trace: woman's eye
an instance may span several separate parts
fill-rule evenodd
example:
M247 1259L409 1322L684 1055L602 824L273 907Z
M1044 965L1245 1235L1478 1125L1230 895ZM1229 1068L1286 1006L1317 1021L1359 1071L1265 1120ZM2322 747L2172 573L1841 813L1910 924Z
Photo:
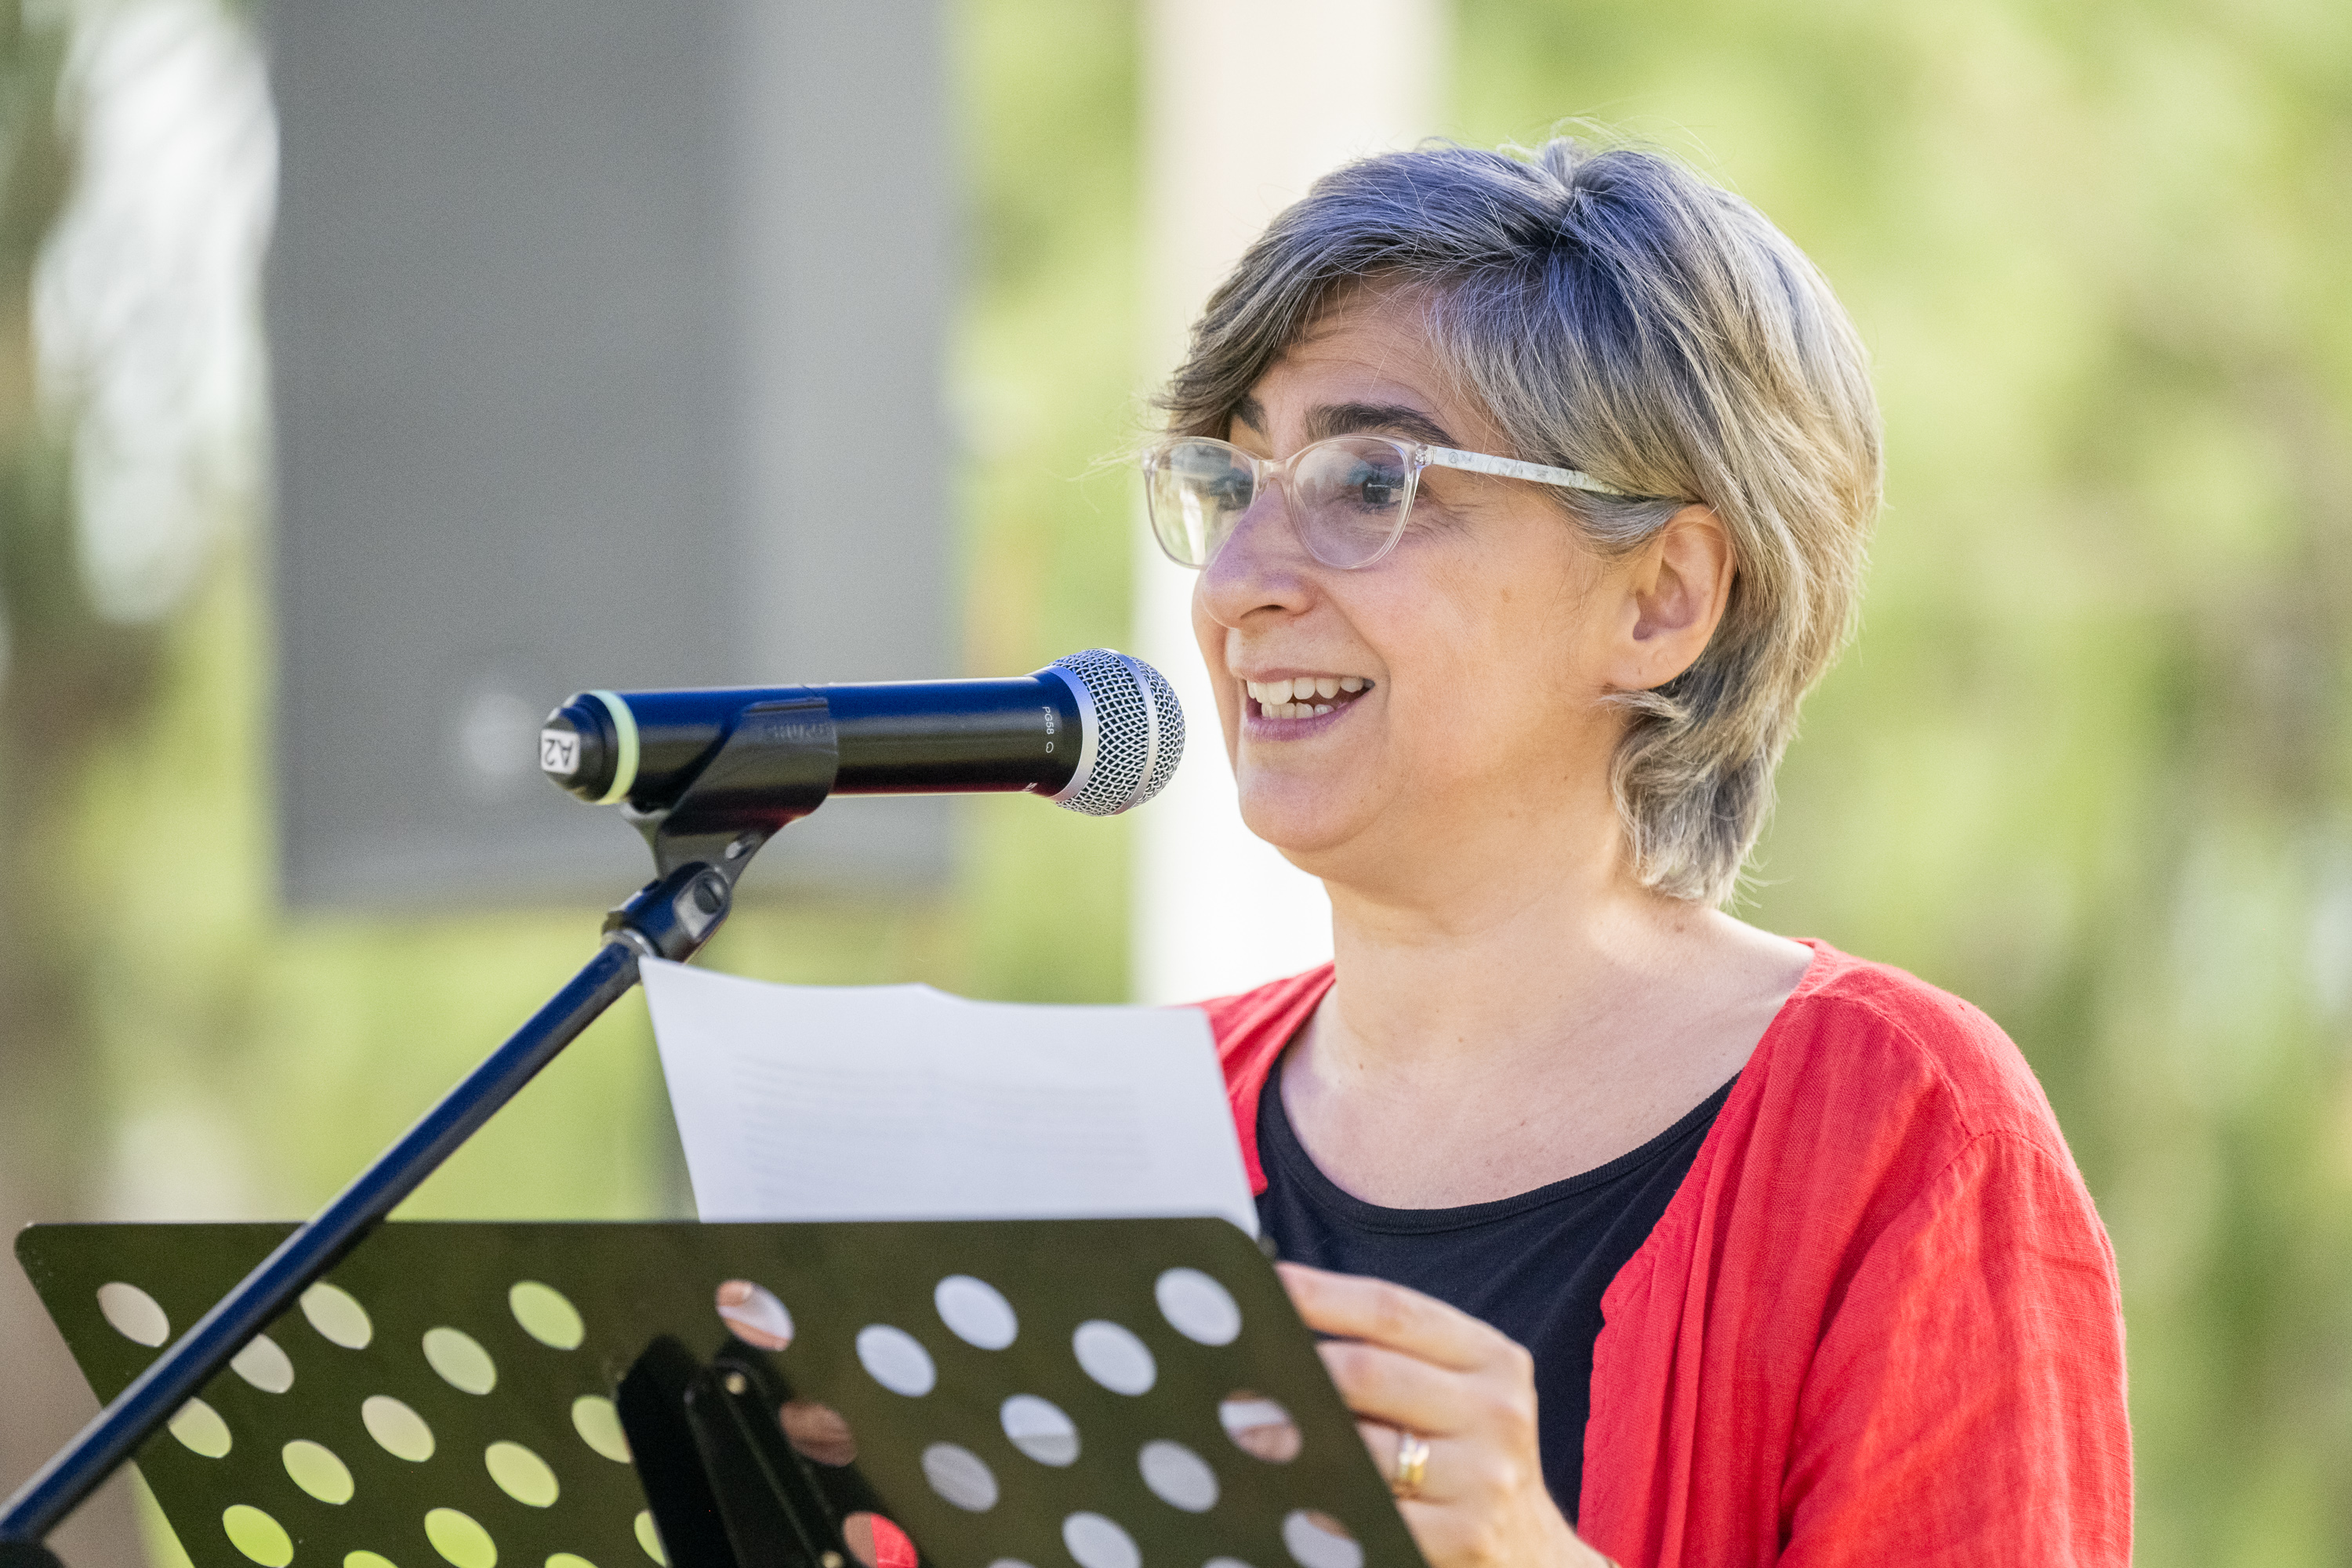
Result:
M1358 503L1369 508L1382 509L1395 507L1402 499L1404 477L1401 471L1370 464L1360 464L1349 478L1347 491Z

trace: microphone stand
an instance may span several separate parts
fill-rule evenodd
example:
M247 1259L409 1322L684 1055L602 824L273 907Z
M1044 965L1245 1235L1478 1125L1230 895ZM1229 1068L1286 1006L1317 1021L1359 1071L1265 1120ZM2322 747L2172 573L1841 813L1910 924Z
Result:
M823 697L814 696L748 708L722 747L674 805L653 813L623 808L654 850L657 876L606 916L604 944L578 974L349 1184L222 1299L0 1507L0 1568L63 1568L43 1543L58 1524L302 1293L363 1241L379 1223L611 1005L636 984L646 957L684 962L703 947L730 910L735 881L767 838L821 805L835 781L838 753L833 718ZM793 737L789 749L773 745L779 733Z

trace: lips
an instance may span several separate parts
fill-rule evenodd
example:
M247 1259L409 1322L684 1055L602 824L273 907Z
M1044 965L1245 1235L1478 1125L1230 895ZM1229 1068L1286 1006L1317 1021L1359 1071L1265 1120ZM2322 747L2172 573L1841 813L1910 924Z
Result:
M1331 713L1372 689L1373 682L1358 676L1323 674L1244 683L1255 716L1276 720L1302 720Z

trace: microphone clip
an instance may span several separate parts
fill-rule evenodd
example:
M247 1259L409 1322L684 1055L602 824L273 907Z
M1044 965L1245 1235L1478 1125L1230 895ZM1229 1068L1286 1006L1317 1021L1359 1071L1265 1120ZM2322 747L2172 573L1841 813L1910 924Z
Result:
M834 721L824 698L813 695L755 704L743 710L717 752L674 803L656 811L641 811L625 805L622 813L645 837L656 860L656 878L607 914L603 931L650 956L683 962L699 949L730 911L734 886L760 847L782 828L818 809L832 790L838 770L838 744Z
M758 848L782 828L815 811L830 795L838 773L839 752L834 719L824 697L814 694L758 703L742 710L716 753L673 804L647 813L625 805L623 814L645 836L663 877L691 862L708 863L731 887Z

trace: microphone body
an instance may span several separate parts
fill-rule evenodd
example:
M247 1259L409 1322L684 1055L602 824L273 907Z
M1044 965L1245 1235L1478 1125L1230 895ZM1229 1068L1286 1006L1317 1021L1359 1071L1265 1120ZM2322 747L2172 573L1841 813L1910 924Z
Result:
M747 709L797 708L821 699L833 722L838 760L831 795L1034 790L1057 794L1076 768L1083 728L1076 698L1065 683L1034 676L1006 679L616 692L629 717L623 721L596 693L581 694L551 715L542 734L542 762L553 774L561 764L562 743L549 741L569 728L586 742L581 765L557 778L561 786L585 800L613 800L621 755L620 724L634 721L637 762L619 797L646 811L670 805L711 760Z
M1163 677L1140 660L1099 649L1071 656L1031 675L1008 679L580 693L551 713L541 732L541 767L558 785L584 800L654 814L673 807L739 732L760 752L832 751L831 795L1031 791L1088 815L1110 815L1151 797L1173 772L1183 744L1182 713Z

